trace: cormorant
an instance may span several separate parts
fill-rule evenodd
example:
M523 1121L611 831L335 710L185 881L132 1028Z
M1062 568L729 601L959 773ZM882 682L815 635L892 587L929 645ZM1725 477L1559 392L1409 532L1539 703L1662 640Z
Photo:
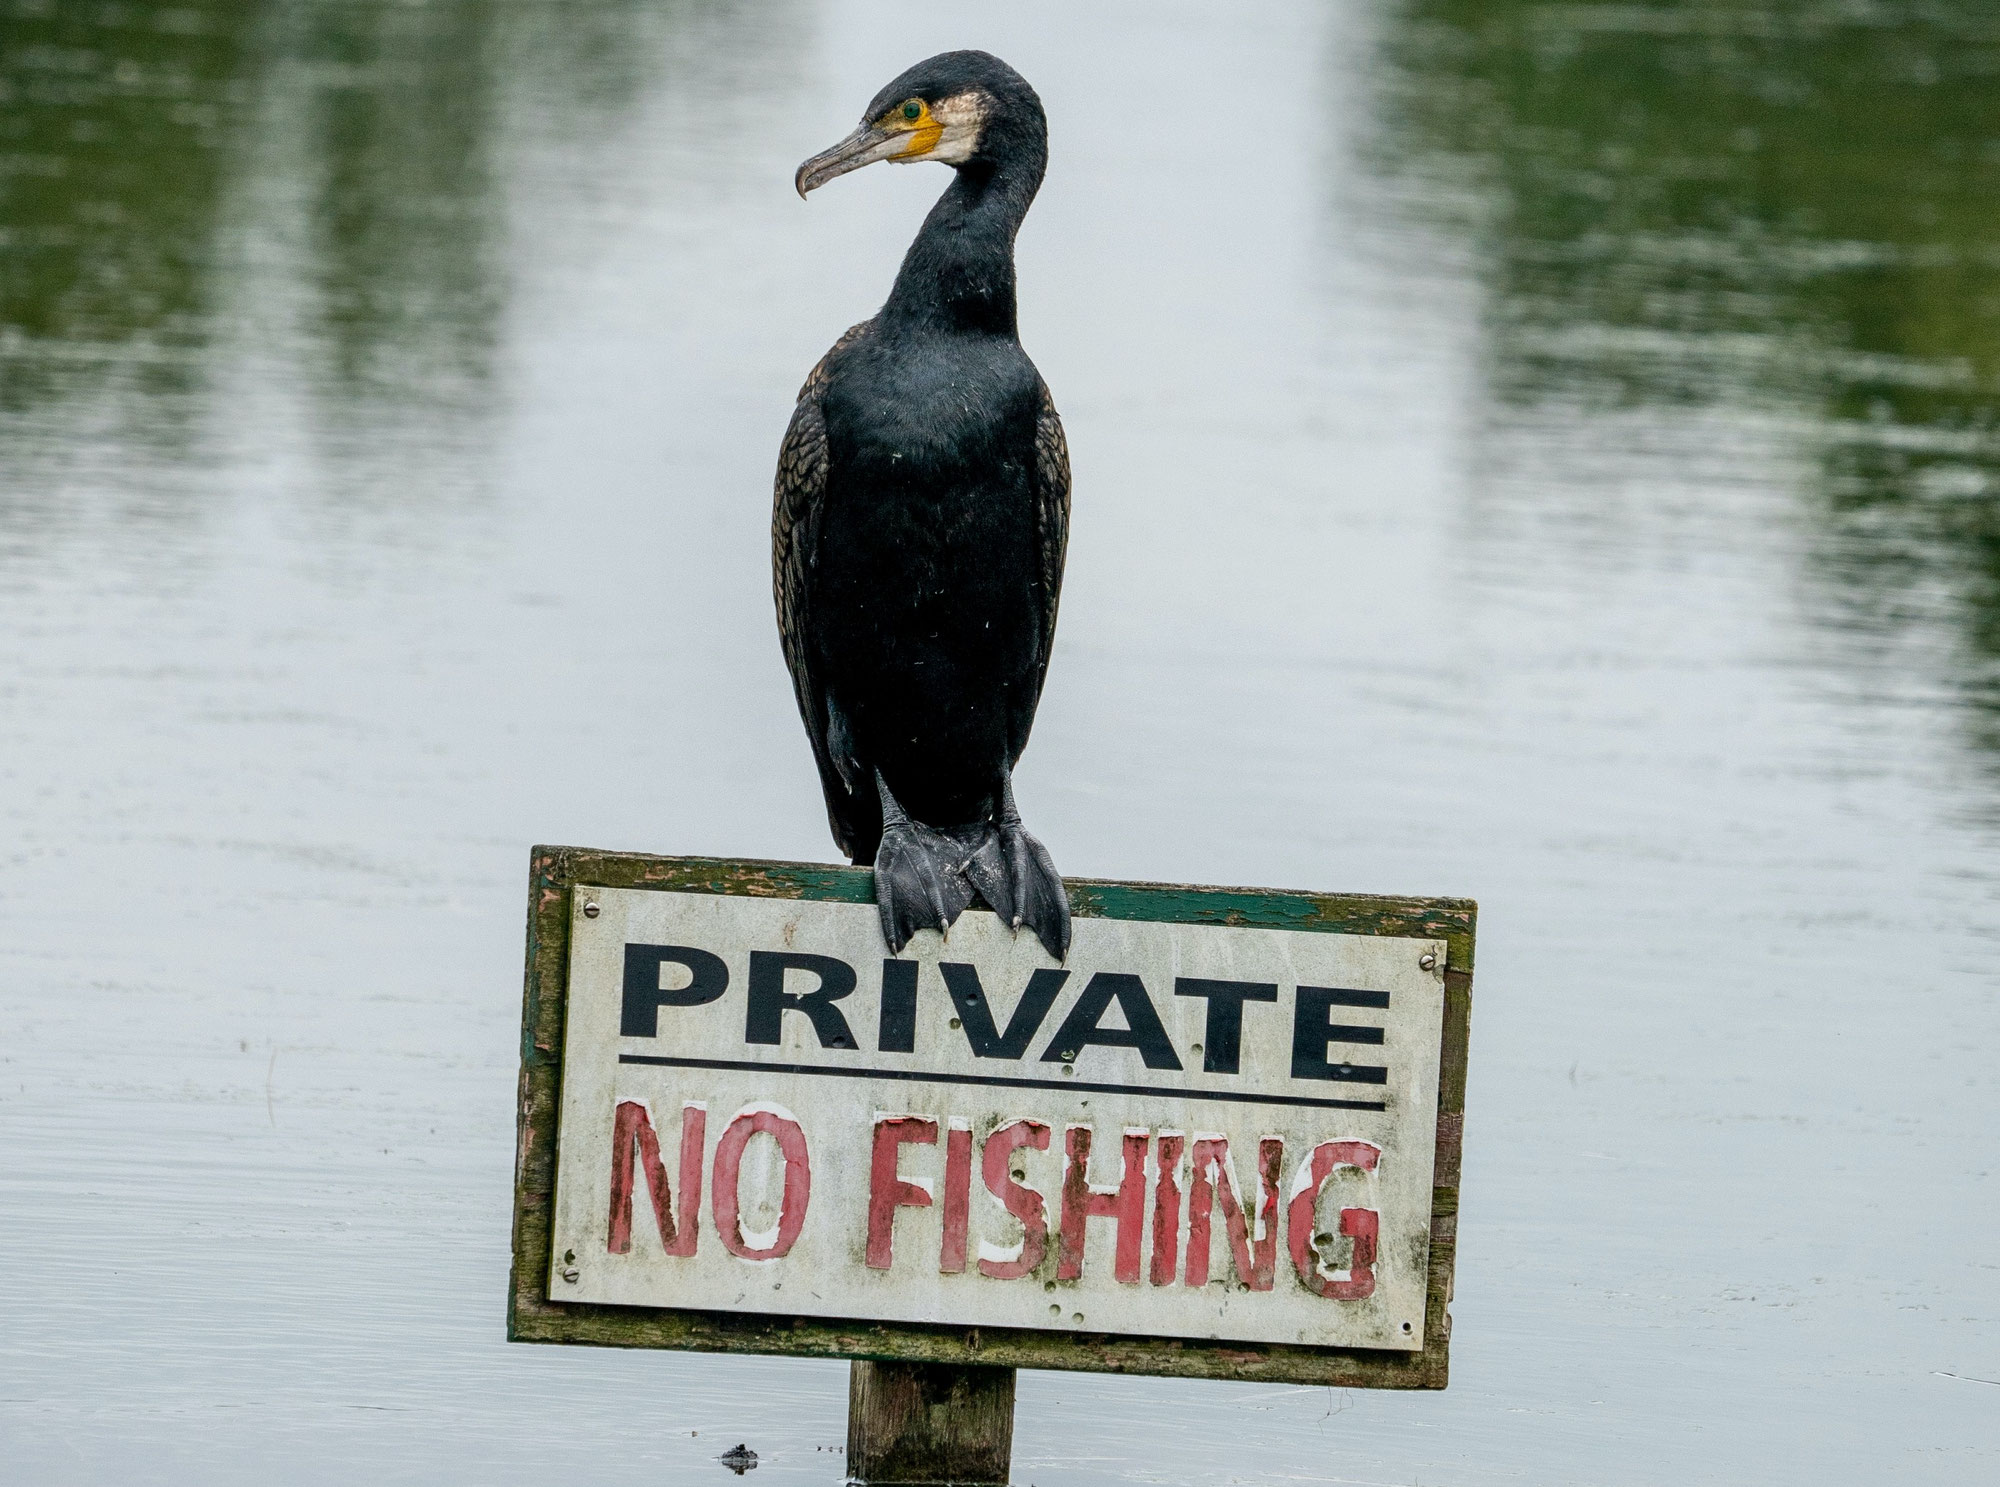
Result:
M798 167L799 195L874 161L947 163L956 174L923 223L878 314L846 331L807 377L785 436L776 477L773 529L774 584L782 643L818 768L835 840L856 864L872 864L884 936L893 952L923 927L945 931L976 894L1017 929L1025 924L1058 960L1071 940L1067 898L1047 851L1021 824L1010 775L1026 744L1050 659L1068 531L1071 482L1064 434L1048 389L1017 338L1013 240L1045 174L1047 125L1038 95L1010 66L983 51L953 51L920 62L882 89L849 137Z

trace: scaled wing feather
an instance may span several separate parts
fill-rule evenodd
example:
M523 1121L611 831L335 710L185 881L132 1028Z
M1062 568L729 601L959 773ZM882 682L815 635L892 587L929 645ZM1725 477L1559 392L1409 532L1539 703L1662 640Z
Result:
M772 529L773 584L778 623L785 658L828 801L830 821L837 843L852 856L852 832L834 805L850 793L829 751L827 710L809 644L812 569L829 465L827 439L819 398L833 358L871 330L872 321L852 326L815 366L803 385L781 447L775 481Z
M1036 433L1035 495L1036 499L1041 611L1040 649L1037 682L1037 691L1048 670L1058 612L1070 520L1071 478L1068 452L1063 427L1045 383Z

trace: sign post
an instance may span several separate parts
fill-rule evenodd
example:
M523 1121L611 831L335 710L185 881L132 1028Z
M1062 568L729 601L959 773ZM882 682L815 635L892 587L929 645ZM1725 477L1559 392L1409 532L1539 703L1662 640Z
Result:
M850 1481L866 1484L965 1484L969 1487L1004 1487L1009 1481L1016 1371L1010 1367L857 1360L851 1363L847 1460Z
M1393 1388L1445 1387L1475 909L1469 902L1068 880L1075 939L1063 964L983 911L888 955L867 870L538 848L533 855L509 1336L516 1339L853 1358L849 1471L857 1481L1006 1481L1015 1368L1034 1367Z

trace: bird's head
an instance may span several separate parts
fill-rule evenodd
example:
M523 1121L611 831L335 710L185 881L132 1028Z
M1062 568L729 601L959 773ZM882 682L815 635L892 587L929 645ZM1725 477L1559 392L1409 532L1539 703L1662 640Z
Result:
M858 127L841 142L801 163L794 181L801 197L831 179L877 161L900 163L933 161L959 167L1013 157L1032 158L1037 181L1046 148L1046 124L1040 100L1028 83L1002 60L982 51L943 52L911 67L884 87L869 104Z

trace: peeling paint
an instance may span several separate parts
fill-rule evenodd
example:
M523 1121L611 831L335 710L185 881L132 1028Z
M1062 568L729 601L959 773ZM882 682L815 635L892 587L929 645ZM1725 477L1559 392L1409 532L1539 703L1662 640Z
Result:
M1225 924L1431 939L1443 945L1444 1020L1420 1350L1401 1354L1350 1348L1213 1344L1197 1339L900 1323L551 1302L547 1297L560 1071L573 886L656 886L680 891L868 904L873 885L866 871L795 864L654 858L540 847L532 863L510 1335L529 1340L951 1362L977 1357L980 1364L1322 1383L1351 1387L1441 1388L1448 1378L1449 1297L1455 1250L1458 1166L1471 983L1473 908L1466 902L1188 888L1175 885L1070 882L1072 909L1080 916ZM1158 1236L1160 1207L1179 1209L1192 1184L1157 1180L1161 1163L1178 1175L1189 1152L1182 1135L1160 1127L1151 1134L1155 1192L1141 1225L1122 1226L1114 1214L1095 1214L1115 1252L1124 1226ZM949 1152L961 1142L964 1206L973 1208L970 1166L1003 1112L990 1108L941 1129L936 1149L943 1177L935 1208L948 1213L955 1200ZM981 1160L983 1187L990 1193L1013 1187L1039 1225L1038 1248L1048 1248L1048 1199L1014 1179L1007 1163ZM1257 1269L1256 1243L1275 1238L1279 1223L1246 1224L1250 1270ZM1059 1163L1045 1126L1041 1149L1027 1144L1012 1153ZM1118 1186L1104 1168L1095 1198L1116 1205ZM1151 1241L1147 1288L1159 1284L1161 1246ZM1314 1264L1339 1258L1331 1248L1311 1251L1315 1227L1306 1234ZM1341 1251L1356 1251L1367 1235L1342 1233ZM1014 1223L1023 1236L1014 1263L1028 1259L1027 1223ZM948 1242L936 1251L942 1272L952 1258ZM1054 1260L1037 1253L1022 1277ZM1292 1206L1282 1216L1290 1247ZM636 1180L645 1153L635 1145ZM1017 1109L1012 1122L1033 1123Z

